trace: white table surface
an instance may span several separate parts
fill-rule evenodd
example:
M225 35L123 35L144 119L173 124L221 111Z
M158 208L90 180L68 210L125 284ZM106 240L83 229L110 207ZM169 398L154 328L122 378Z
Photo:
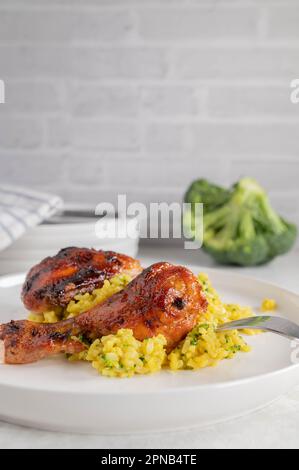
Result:
M85 435L48 432L23 427L0 422L0 448L94 448L103 449L126 448L193 448L197 449L206 448L299 448L299 386L287 395L280 398L274 403L260 410L242 417L204 428L195 428L177 432L109 436L105 435ZM274 261L269 265L246 269L232 268L237 272L267 280L299 293L299 248L291 253ZM148 242L142 244L139 255L145 264L160 260L164 260L184 264L196 264L200 267L215 267L208 256L198 252L182 250L179 246L175 246L167 244L153 245Z

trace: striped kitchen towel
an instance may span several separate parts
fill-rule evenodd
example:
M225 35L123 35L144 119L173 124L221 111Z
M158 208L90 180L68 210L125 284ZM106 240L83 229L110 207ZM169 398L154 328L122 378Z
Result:
M0 184L0 251L13 243L17 239L21 237L28 229L37 225L44 220L50 217L63 207L63 202L61 198L57 196L29 189Z

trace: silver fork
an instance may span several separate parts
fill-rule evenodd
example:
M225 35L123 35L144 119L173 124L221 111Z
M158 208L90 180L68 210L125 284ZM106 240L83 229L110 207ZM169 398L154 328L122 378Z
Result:
M249 329L259 329L281 335L288 338L293 339L299 340L299 325L291 321L284 318L273 316L254 316L230 322L220 325L217 329L218 332L227 330L242 329L248 328Z

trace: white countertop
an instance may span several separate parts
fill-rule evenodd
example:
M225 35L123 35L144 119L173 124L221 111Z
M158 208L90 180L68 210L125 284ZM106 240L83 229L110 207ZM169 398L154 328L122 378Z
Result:
M233 420L203 428L195 428L177 432L158 433L116 436L67 434L48 432L32 429L0 422L0 448L96 448L101 449L128 448L193 448L197 449L206 448L299 448L299 386L287 395L261 410ZM246 269L232 268L237 272L273 282L299 293L299 247L291 253L274 261L269 265ZM163 260L184 264L196 264L200 267L215 267L208 256L198 252L182 250L178 246L160 245L151 245L147 242L141 246L139 257L146 263Z

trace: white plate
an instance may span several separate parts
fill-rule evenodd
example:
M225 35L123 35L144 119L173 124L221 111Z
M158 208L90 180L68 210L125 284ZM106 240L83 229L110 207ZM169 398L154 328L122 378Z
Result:
M62 357L46 360L33 364L20 366L0 365L0 419L45 429L73 432L107 433L144 432L210 424L246 413L270 402L286 392L299 382L299 367L291 362L292 347L289 340L268 333L247 338L254 350L249 353L242 353L231 360L223 361L215 368L173 373L165 371L151 376L137 376L130 379L110 379L101 377L86 363L69 363ZM227 272L205 269L226 301L251 305L257 308L264 297L274 297L279 303L278 314L299 322L299 297L287 291L273 285ZM0 277L1 322L24 317L25 313L19 299L20 285L23 275ZM200 269L189 267L196 273Z

